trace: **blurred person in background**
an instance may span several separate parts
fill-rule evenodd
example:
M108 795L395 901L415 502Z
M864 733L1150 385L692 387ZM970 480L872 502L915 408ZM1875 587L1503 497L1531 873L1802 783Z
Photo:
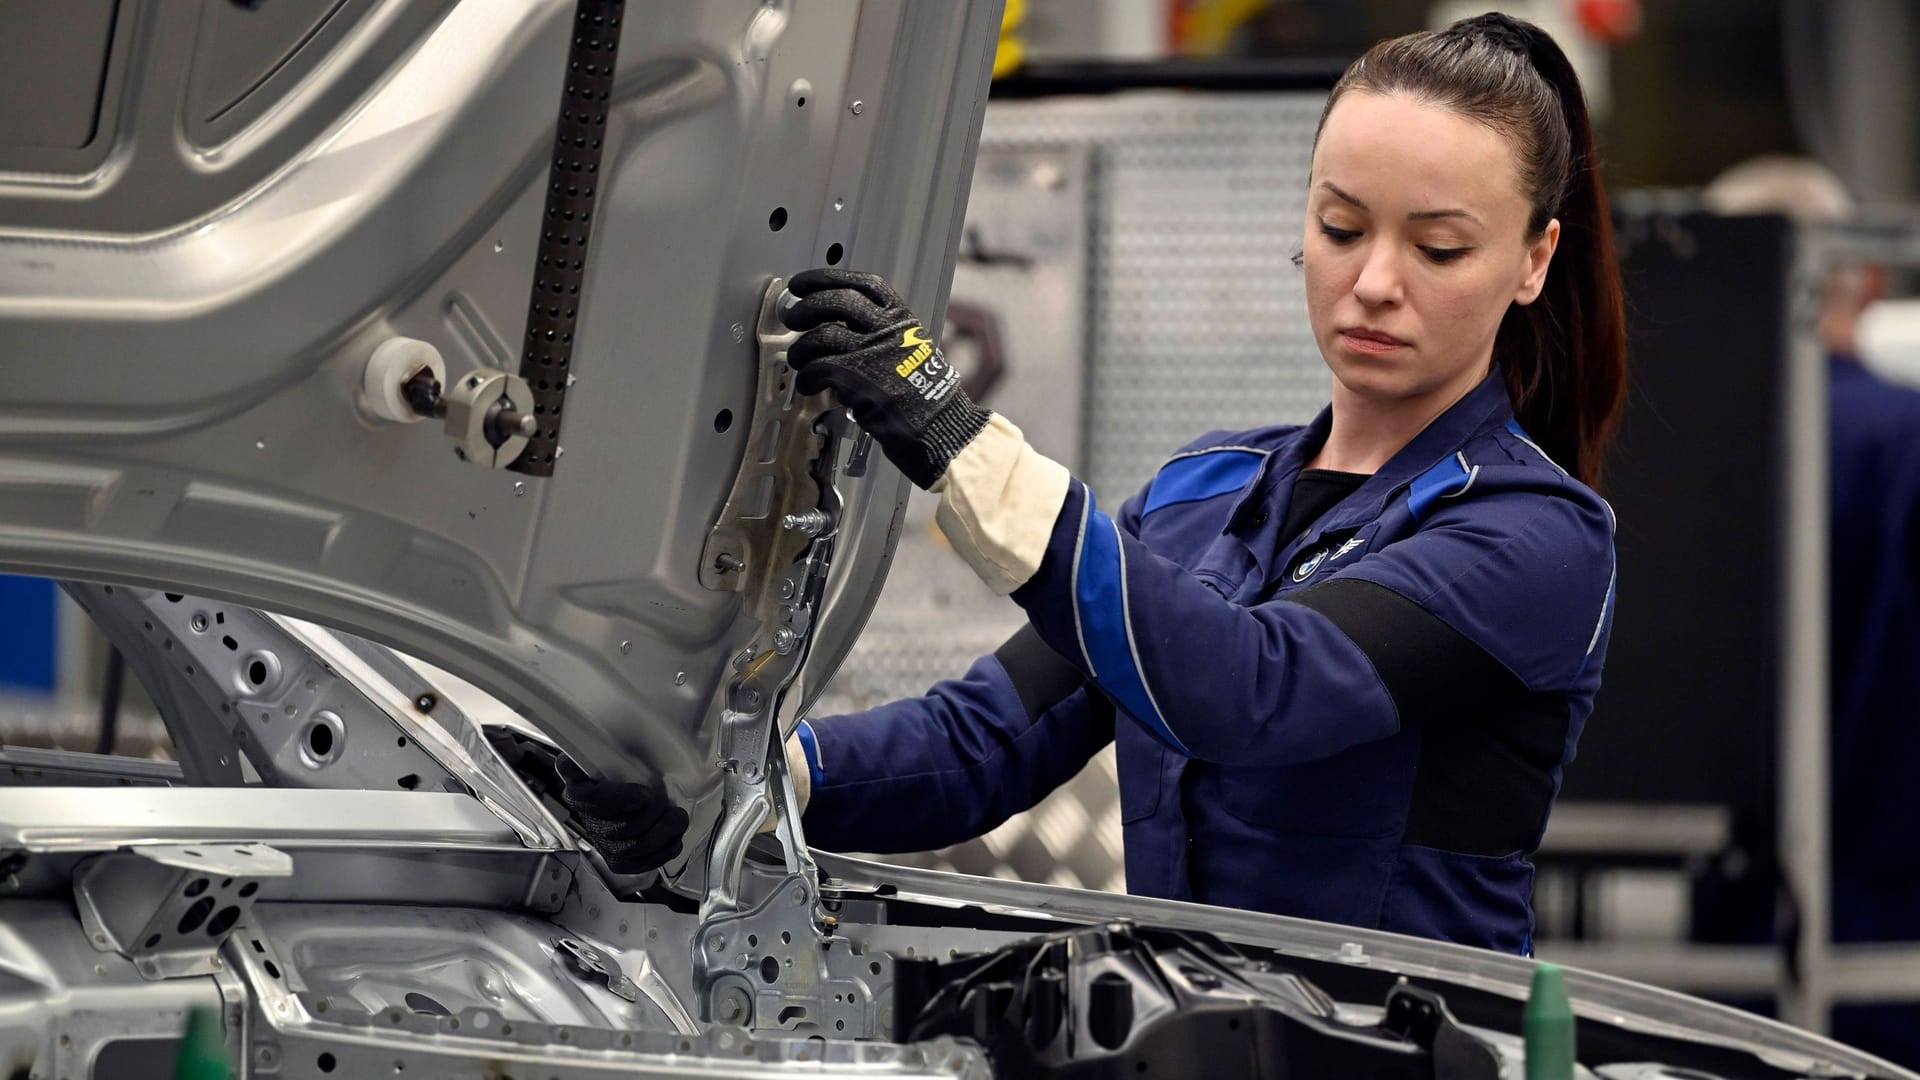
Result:
M1823 284L1819 330L1830 364L1830 653L1832 934L1838 944L1920 940L1920 849L1911 838L1920 821L1920 786L1913 783L1913 763L1920 760L1920 392L1883 381L1859 361L1857 336L1863 311L1886 293L1886 272L1876 265L1838 266ZM1811 159L1769 155L1738 164L1712 182L1702 196L1707 209L1726 215L1780 215L1813 227L1842 223L1852 214L1852 200L1837 175ZM1920 1069L1920 1004L1836 1008L1833 1033L1842 1041Z

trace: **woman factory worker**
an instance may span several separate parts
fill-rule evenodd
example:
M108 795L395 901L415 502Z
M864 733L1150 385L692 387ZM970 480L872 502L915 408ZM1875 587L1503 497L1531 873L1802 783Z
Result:
M1331 404L1310 425L1207 434L1173 456L1145 489L1110 513L1066 469L1032 450L1012 423L973 404L915 316L880 278L836 269L796 274L784 320L802 334L788 353L803 392L832 391L914 484L940 495L938 524L982 580L1026 610L1030 624L959 679L865 713L806 721L789 744L810 842L838 850L917 851L973 838L1035 803L1116 740L1129 891L1403 932L1519 953L1530 951L1532 853L1600 681L1613 597L1612 512L1593 489L1624 392L1622 299L1588 112L1569 60L1545 33L1525 22L1489 15L1377 44L1334 87L1315 142L1302 255L1309 323L1333 378Z
M1029 625L960 678L866 713L803 722L787 745L810 842L834 850L921 851L983 834L1071 777L1110 740L1117 742L1127 881L1131 892L1373 927L1523 953L1530 950L1532 853L1600 681L1613 595L1612 513L1592 489L1623 395L1625 359L1621 290L1586 106L1566 56L1542 31L1491 14L1374 46L1335 85L1316 137L1302 253L1310 325L1333 377L1331 405L1308 425L1205 435L1169 460L1147 487L1110 514L1064 468L1031 450L1014 424L971 403L917 318L879 277L829 269L796 274L783 318L801 334L788 351L803 393L832 391L909 479L942 497L936 518L962 558L1029 614ZM619 873L639 873L676 854L687 817L650 786L563 776L563 799Z

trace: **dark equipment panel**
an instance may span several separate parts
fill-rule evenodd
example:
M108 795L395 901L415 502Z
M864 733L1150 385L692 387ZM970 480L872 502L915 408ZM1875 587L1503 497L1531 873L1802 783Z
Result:
M1617 610L1600 696L1565 780L1563 799L1724 804L1734 811L1737 835L1770 838L1776 783L1780 663L1783 388L1788 349L1788 304L1793 238L1785 219L1626 213L1619 220L1633 366L1629 410L1608 465L1605 493L1618 514Z

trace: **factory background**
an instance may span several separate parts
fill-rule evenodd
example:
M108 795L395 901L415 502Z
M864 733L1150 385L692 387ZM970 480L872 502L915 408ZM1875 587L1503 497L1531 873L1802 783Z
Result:
M1920 945L1831 942L1822 890L1828 858L1824 688L1828 628L1815 596L1827 574L1816 534L1825 519L1823 402L1806 400L1808 366L1822 364L1807 283L1822 267L1867 258L1892 268L1892 293L1864 321L1861 359L1894 382L1920 387L1920 305L1903 266L1920 268L1920 7L1901 0L1540 0L1492 5L1544 24L1567 44L1593 99L1618 216L1635 339L1633 400L1609 487L1621 524L1621 594L1607 684L1538 860L1539 954L1829 1027L1829 1010L1920 1000ZM1111 506L1136 491L1168 453L1206 430L1309 420L1325 401L1327 376L1303 323L1297 248L1313 131L1331 78L1373 40L1447 22L1489 5L1401 0L1015 0L983 133L943 340L979 399L1018 421L1039 450L1068 464ZM47 581L0 578L0 742L166 757L165 729L82 614ZM1024 621L1016 608L987 594L933 528L932 500L916 494L892 572L932 587L887 593L814 715L850 711L919 692L993 649ZM1097 889L1124 890L1112 750L1040 806L973 843L903 859L919 865ZM1859 202L1855 218L1838 231L1785 220L1734 221L1705 212L1697 191L1729 167L1762 154L1805 155L1830 166ZM0 71L26 68L0 37Z

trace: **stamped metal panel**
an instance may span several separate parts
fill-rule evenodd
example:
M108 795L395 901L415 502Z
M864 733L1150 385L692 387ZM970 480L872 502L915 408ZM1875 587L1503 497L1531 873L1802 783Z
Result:
M731 647L752 634L736 597L697 585L698 554L742 455L755 353L746 331L765 281L841 251L842 263L890 275L920 310L941 309L1000 17L999 4L885 0L828 5L738 0L627 7L565 426L563 459L552 478L521 477L460 462L432 423L380 424L359 411L355 391L372 347L397 333L435 343L455 377L479 365L515 368L574 4L557 0L392 1L359 12L283 105L231 136L221 154L253 148L276 163L230 191L209 175L156 173L149 184L14 182L0 196L0 568L83 580L162 584L352 629L460 674L537 721L597 770L660 773L690 802L713 792L713 700ZM878 590L905 487L895 472L880 466L849 491L838 567L799 697L809 696L844 653ZM192 58L166 54L175 5L123 3L133 27L115 131L133 156L177 126ZM372 80L350 81L371 33L428 12L430 25ZM321 110L327 123L289 133L296 102Z

